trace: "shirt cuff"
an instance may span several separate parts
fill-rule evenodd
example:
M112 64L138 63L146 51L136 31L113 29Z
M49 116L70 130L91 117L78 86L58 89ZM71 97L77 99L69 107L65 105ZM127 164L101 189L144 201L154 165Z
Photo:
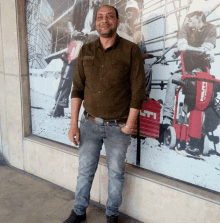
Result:
M131 101L130 106L130 108L132 108L136 109L141 110L143 106L143 102L141 99L140 101L134 100L136 101Z
M71 95L71 99L74 98L79 98L83 100L84 100L84 94L78 92L72 91Z

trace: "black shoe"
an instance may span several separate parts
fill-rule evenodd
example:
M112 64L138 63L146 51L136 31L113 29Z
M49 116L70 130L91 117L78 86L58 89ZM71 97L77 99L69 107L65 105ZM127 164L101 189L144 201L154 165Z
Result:
M64 107L59 105L58 104L55 111L55 107L53 107L53 108L49 113L49 115L55 117L59 117L64 116Z
M111 215L111 216L106 215L107 219L107 223L118 223L118 216Z
M62 223L79 223L85 220L86 218L86 213L83 215L77 215L74 211L73 209L68 219L67 219Z
M190 154L196 156L200 155L201 151L200 153L199 140L197 139L191 138L190 141L186 147L185 151Z

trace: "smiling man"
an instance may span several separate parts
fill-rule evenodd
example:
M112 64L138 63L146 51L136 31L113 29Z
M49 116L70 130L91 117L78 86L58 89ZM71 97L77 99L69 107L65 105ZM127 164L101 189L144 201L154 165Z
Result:
M117 35L116 31L120 21L118 17L118 11L113 6L106 6L100 7L96 15L96 28L100 35L99 39L83 46L79 55L78 66L78 71L74 79L74 87L72 92L71 123L68 135L69 139L76 145L79 145L79 174L77 179L77 183L74 206L70 216L64 223L80 222L86 219L86 210L89 204L91 187L98 164L100 152L104 143L105 146L108 171L108 198L106 204L106 208L107 222L118 222L119 208L122 202L122 192L124 181L124 163L126 156L127 149L130 143L131 134L140 109L141 109L145 93L145 84L144 69L141 54L138 45L122 38ZM78 127L78 119L80 107L83 100L85 110L81 119L80 130Z

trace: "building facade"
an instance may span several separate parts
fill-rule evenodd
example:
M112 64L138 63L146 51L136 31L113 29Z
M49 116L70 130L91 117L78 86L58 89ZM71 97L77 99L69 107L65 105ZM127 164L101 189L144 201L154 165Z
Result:
M78 164L77 148L31 134L33 125L31 117L30 82L29 70L31 65L28 56L28 38L27 16L25 0L1 0L0 3L0 143L0 152L11 165L46 180L75 192ZM220 196L218 192L211 191L180 180L173 179L146 169L141 168L127 164L126 166L125 185L123 193L123 201L120 211L139 220L144 222L161 223L192 223L196 222L201 223L216 223L220 222ZM106 160L103 155L100 160L98 168L91 191L91 199L104 205L107 197L107 171ZM47 39L43 37L38 43L45 48ZM32 69L43 69L47 65L41 66L35 65ZM47 55L54 52L51 47L46 49L50 51ZM48 40L54 37L48 32ZM39 27L38 32L45 33L47 29L39 31ZM36 45L35 52L40 48ZM45 22L48 19L45 19L38 17ZM46 8L45 4L40 6ZM36 57L34 61L39 61Z

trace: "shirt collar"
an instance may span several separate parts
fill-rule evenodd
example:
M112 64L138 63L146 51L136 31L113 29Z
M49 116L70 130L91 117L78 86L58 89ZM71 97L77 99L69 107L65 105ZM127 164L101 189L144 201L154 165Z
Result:
M117 34L116 33L116 38L114 43L111 47L114 49L115 49L120 41L121 37ZM100 43L100 39L99 37L96 41L96 47L99 48L99 47L102 48L101 41Z

